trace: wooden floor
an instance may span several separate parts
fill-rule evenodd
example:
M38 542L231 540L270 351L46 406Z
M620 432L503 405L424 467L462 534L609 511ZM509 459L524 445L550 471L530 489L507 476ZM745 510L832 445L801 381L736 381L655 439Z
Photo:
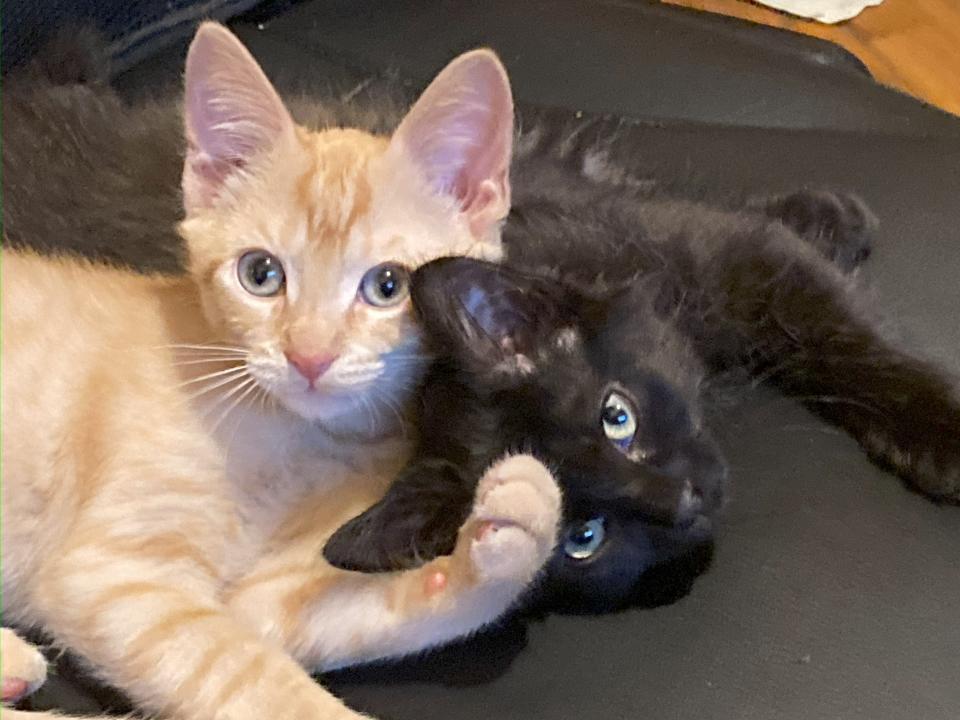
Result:
M960 116L960 0L886 0L879 6L866 9L854 19L838 25L826 25L793 17L745 0L661 0L665 2L737 17L826 39L841 45L861 59L877 80L902 90Z

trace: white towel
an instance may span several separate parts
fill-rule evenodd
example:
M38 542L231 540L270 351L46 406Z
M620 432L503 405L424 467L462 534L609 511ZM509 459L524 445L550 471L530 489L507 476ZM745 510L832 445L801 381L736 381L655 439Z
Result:
M853 18L867 7L880 5L883 0L756 0L761 4L802 17L810 18L823 23L832 24Z

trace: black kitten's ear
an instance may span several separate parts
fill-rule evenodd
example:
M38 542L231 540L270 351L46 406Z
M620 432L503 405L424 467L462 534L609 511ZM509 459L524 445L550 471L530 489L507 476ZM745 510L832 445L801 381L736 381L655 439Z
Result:
M408 466L394 482L379 502L338 529L324 546L323 555L330 564L343 569L364 572L383 572L413 568L440 555L449 554L453 551L459 529L469 514L474 489L451 463L435 460L423 460Z
M414 272L411 287L413 302L428 335L441 352L449 353L461 360L489 368L510 359L516 361L504 367L525 368L529 363L528 354L550 333L569 325L573 321L569 290L565 290L558 280L525 273L493 263L467 258L441 258L423 266Z

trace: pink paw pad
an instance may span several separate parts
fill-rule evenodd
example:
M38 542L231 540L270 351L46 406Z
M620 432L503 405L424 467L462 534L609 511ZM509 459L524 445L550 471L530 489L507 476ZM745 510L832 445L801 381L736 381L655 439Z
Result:
M425 592L428 597L435 595L441 592L446 588L448 580L447 574L441 571L438 571L428 574L425 583Z
M4 678L2 681L2 702L14 702L26 694L29 688L29 682L20 678Z

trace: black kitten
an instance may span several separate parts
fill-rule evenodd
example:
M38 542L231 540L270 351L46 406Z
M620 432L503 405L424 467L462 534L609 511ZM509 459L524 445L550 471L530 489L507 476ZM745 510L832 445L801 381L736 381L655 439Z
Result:
M372 571L405 567L450 550L483 469L506 452L532 452L553 468L565 494L565 537L547 571L538 599L552 608L601 611L642 600L649 587L650 571L709 543L711 517L722 501L725 468L703 421L711 379L737 369L774 383L856 437L871 457L935 500L960 501L960 404L955 383L941 369L897 347L884 336L847 272L866 258L875 221L859 200L811 190L748 203L737 212L602 184L550 183L549 194L528 190L544 186L527 167L505 235L508 251L505 267L464 259L439 260L414 273L413 301L440 357L423 391L421 423L424 439L417 457L378 504L337 531L324 550L327 560L344 567Z

